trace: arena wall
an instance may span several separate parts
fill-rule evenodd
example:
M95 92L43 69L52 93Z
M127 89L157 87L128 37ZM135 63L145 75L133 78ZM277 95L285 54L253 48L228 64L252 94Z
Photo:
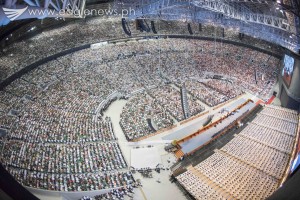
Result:
M284 62L282 60L281 65L281 69L279 75L279 89L280 87L279 97L281 101L281 105L284 107L290 108L291 109L298 110L300 106L300 61L300 57L287 51L286 54L292 56L295 60L293 73L291 81L289 86L285 81L284 82L282 75L282 71L284 66Z

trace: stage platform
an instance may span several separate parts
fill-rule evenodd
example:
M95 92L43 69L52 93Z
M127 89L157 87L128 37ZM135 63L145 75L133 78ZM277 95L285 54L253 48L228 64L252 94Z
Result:
M189 140L188 140L181 143L180 142L181 150L184 154L187 154L195 150L207 142L212 139L213 136L217 133L221 131L244 114L256 106L256 104L251 102L250 102L244 106L232 115L231 115L223 120L222 121L222 122L211 128L194 137ZM229 111L233 110L244 102L240 101L239 102L239 103L233 105L226 109L229 109Z
M182 128L177 130L176 130L170 134L167 135L162 138L164 140L179 140L184 138L196 132L200 129L202 128L204 123L207 122L207 117L203 118L194 120L186 126L182 126ZM239 98L241 99L238 99L229 105L223 107L227 112L223 112L226 114L229 110L230 113L232 111L240 105L246 102L248 100L244 98ZM212 117L212 121L215 121L224 115L224 114L219 113L215 113L213 119Z

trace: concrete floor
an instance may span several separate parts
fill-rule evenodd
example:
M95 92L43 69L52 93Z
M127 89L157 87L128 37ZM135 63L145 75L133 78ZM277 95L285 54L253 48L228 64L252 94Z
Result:
M169 176L171 172L168 170L161 170L161 173L153 172L153 178L143 178L140 173L137 172L133 175L136 180L140 179L143 186L139 189L135 190L134 199L139 200L164 200L169 199L184 200L186 199L183 194L174 183L169 182ZM156 141L161 140L161 136L159 137L152 137L146 139L147 143L143 142L135 144L141 144L139 145L133 145L130 143L128 143L122 130L119 124L121 112L127 101L125 100L119 100L112 103L111 105L103 115L111 117L114 130L115 134L119 141L120 147L127 162L130 166L130 150L135 146L145 147L149 144L153 145L157 148L161 158L163 166L167 168L174 164L176 160L174 155L166 152L164 149L165 143L155 142ZM171 160L170 164L167 160ZM158 179L161 183L157 183Z

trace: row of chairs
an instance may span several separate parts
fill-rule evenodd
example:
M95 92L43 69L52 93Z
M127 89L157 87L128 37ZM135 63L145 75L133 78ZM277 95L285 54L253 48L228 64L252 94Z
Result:
M214 154L199 164L194 167L198 170L207 177L236 198L239 199L262 199L266 197L272 193L276 189L277 183L277 179L264 173L259 170L233 158L229 155L221 151L216 150Z
M297 125L298 124L294 123L284 120L274 117L268 115L264 115L260 114L253 120L253 123L260 125L262 125L271 129L277 130L284 133L294 136L296 135Z
M288 135L272 129L253 123L249 123L247 127L245 127L241 133L238 134L248 138L274 148L283 152L290 153L292 149L293 145L294 139L291 135Z
M289 159L289 155L260 143L240 136L237 136L224 146L221 150L234 157L240 160L265 172L266 173L278 178L281 178L286 168L286 164L287 164Z
M276 117L283 119L288 120L295 123L298 123L299 119L296 111L294 112L288 111L285 109L279 109L274 106L266 106L261 113L261 114L265 114Z
M245 128L223 147L220 150L216 149L212 155L205 160L201 162L194 167L188 167L186 172L176 177L183 186L197 199L210 199L215 193L219 191L219 195L225 192L235 199L265 199L273 193L277 189L286 169L287 169L295 138L295 134L287 134L288 131L282 132L275 129L283 130L287 125L290 131L296 131L297 124L281 119L276 116L273 117L268 115L260 114L251 122ZM279 111L284 112L283 117L289 115L292 119L296 112L278 108ZM270 109L278 111L273 106L267 107L261 112L268 112ZM210 185L213 190L206 188ZM203 193L205 189L209 194ZM202 177L208 177L204 180Z
M182 174L176 177L180 184L184 186L184 188L192 194L196 199L215 200L223 200L226 198L224 198L217 193L213 188L199 179L199 177L198 177L191 172L189 171L187 171Z

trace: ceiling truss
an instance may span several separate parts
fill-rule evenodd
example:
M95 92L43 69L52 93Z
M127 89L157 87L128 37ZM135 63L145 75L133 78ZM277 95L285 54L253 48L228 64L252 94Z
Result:
M152 18L168 20L183 20L196 22L207 23L230 28L234 28L240 32L262 39L281 45L293 51L298 52L300 48L299 39L299 33L298 33L294 22L295 18L291 18L290 13L286 14L285 11L279 9L275 1L267 0L268 1L252 0L250 4L244 0L144 0L140 1L128 0L116 0L122 2L122 7L132 7L136 10L134 14L129 15L129 19L144 18ZM272 10L269 12L265 11Z

